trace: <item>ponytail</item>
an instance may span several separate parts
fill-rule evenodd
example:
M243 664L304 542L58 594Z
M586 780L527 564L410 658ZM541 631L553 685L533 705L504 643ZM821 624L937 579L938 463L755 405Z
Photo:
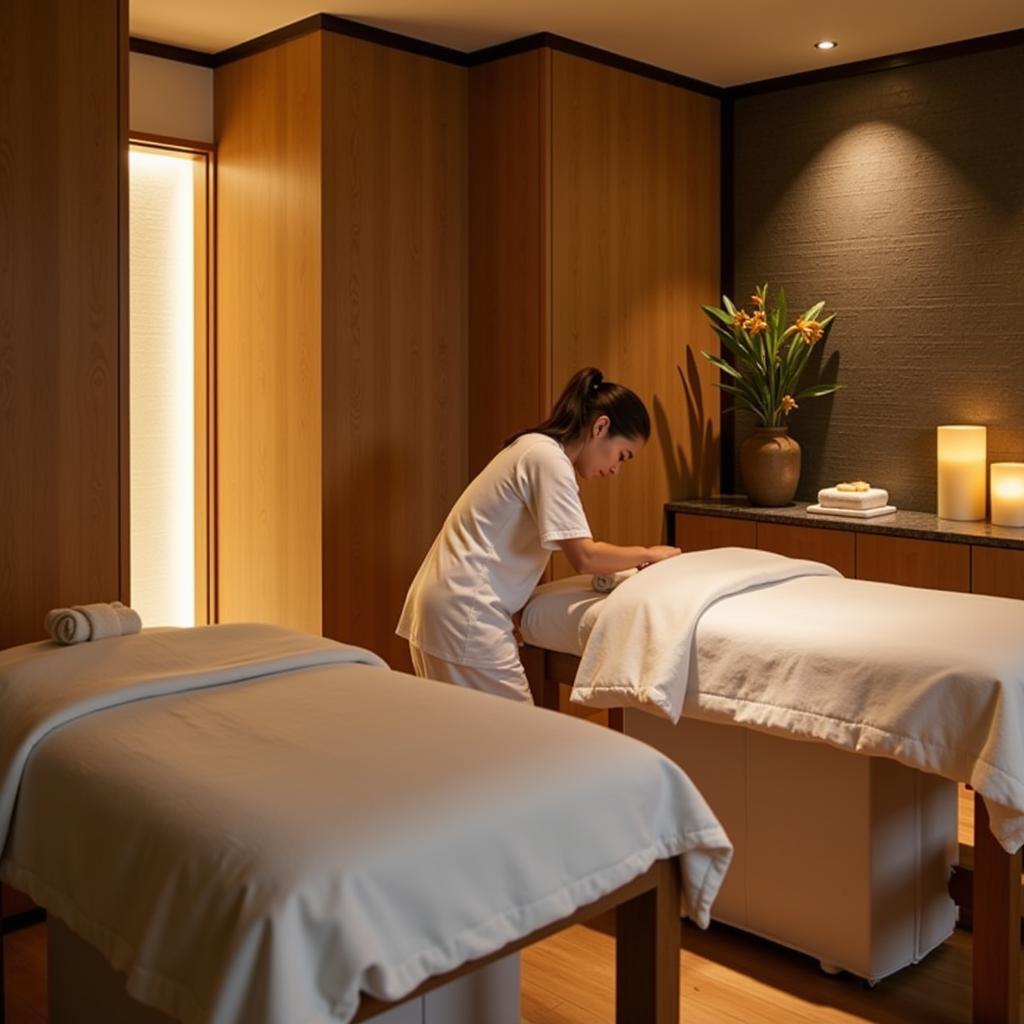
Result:
M508 446L526 433L541 433L556 440L564 447L582 438L593 421L604 414L610 420L609 436L621 436L631 440L641 439L646 442L651 432L649 415L643 403L636 394L624 386L605 380L600 370L590 367L580 370L570 379L546 420L537 425L517 432L505 440L503 447Z

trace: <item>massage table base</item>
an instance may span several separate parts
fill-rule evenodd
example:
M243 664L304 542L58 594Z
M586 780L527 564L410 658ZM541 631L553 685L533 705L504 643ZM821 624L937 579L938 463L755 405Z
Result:
M844 969L873 983L921 959L948 938L956 925L956 908L948 893L949 876L957 855L957 792L955 783L907 768L891 760L865 757L815 743L790 740L732 725L684 719L676 725L640 711L626 710L624 730L666 754L690 775L735 843L734 859L712 910L713 918L808 954L829 970Z
M396 1005L365 997L352 1023L370 1020L384 1024L519 1024L518 950L574 925L616 910L616 1024L679 1024L679 986L681 878L677 859L657 861L647 872L601 899L491 955L428 981ZM171 1018L137 1002L124 992L123 976L112 970L101 955L52 916L48 926L50 1023L61 1024L171 1024ZM0 1024L4 1016L0 985Z

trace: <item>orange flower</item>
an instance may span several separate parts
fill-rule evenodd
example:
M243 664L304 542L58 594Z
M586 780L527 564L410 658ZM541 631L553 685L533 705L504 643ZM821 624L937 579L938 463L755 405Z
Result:
M763 310L764 306L764 298L758 293L751 296L751 300L756 308Z
M736 309L732 315L732 322L734 327L744 327L749 315L743 309Z
M785 415L795 409L799 408L798 404L792 396L787 394L788 395L783 396L781 404L783 414Z
M768 326L766 322L763 310L757 310L752 316L747 317L743 325L744 329L752 335L756 335L765 332Z
M808 345L812 345L822 338L823 330L823 325L817 320L808 320L798 319L794 325L786 332L787 334L794 331L800 334Z

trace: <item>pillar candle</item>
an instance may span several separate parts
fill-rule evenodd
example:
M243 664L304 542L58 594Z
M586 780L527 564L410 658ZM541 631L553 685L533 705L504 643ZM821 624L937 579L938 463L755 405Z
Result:
M990 480L991 520L994 525L1024 527L1024 463L1020 462L992 463Z
M938 517L955 520L984 520L986 512L986 428L981 426L952 425L937 427L938 487Z

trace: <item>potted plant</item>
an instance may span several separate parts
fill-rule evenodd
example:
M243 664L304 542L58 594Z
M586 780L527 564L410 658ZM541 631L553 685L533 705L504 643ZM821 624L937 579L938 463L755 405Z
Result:
M796 491L800 472L800 447L788 432L785 420L801 401L834 393L841 385L819 383L797 390L814 345L825 344L836 314L821 318L825 302L816 303L788 325L785 294L781 289L774 307L769 307L766 283L752 295L753 313L737 308L728 296L723 296L723 308L701 306L726 350L734 356L735 364L705 350L702 354L729 378L716 385L734 396L736 406L750 411L761 421L740 447L740 472L750 500L754 505L775 506L790 504Z

